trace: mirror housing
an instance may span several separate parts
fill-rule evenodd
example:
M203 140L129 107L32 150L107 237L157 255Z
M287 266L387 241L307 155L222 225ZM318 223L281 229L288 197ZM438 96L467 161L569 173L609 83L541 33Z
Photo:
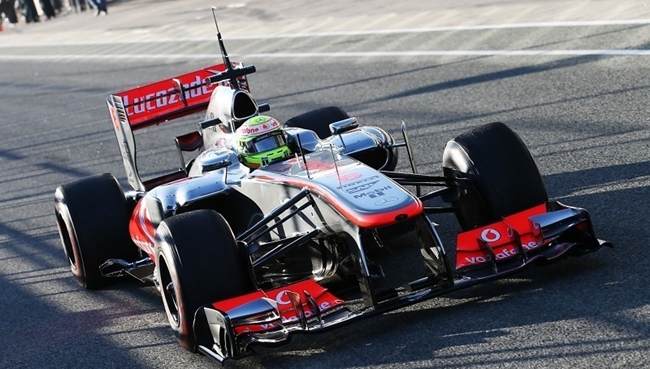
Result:
M336 135L356 128L358 127L357 121L356 117L352 117L336 122L329 124L330 131L332 135Z
M197 159L197 164L201 166L203 172L207 172L217 170L222 168L227 167L233 163L230 157L230 150L219 150L217 151L207 151Z

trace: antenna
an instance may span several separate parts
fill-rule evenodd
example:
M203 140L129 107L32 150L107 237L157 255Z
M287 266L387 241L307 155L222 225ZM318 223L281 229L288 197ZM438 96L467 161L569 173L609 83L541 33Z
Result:
M216 7L212 6L211 8L217 33L217 41L218 41L225 70L224 71L208 77L204 80L210 84L228 80L231 88L235 90L241 89L241 87L238 78L255 72L256 70L253 65L244 66L240 65L235 69L230 61L230 60L223 41L218 25L216 14Z
M300 138L300 134L297 134L296 137L298 142L299 150L301 154L302 159L305 167L306 175L307 173L307 178L311 179L309 172L306 159L304 153L302 149L301 139Z
M334 152L334 147L331 143L330 145L330 149L332 156L336 173L339 183L339 187L342 191L343 189L343 188L340 175L338 166L336 156Z
M217 40L220 48L222 59L225 65L226 69L225 73L231 73L234 69L231 63L224 44L219 28L216 15L217 6L212 6L211 8L216 29L217 33ZM240 88L237 76L233 76L229 79L230 85L233 89L238 89Z
M406 125L404 121L402 119L401 124L401 129L407 153L412 170L414 174L418 174L418 172L414 158L411 148L408 136L406 130ZM416 194L419 198L420 197L421 193L421 186L417 185L419 186L416 186Z

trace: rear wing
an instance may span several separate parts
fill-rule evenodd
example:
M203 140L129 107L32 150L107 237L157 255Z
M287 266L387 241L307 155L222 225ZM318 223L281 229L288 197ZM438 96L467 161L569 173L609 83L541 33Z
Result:
M209 104L212 92L216 85L228 85L229 81L212 82L212 77L227 70L226 65L222 63L175 77L114 94L110 95L107 104L122 157L128 181L134 190L146 191L158 183L165 182L163 178L159 178L143 182L138 174L136 155L137 151L133 132L150 126L159 124L191 114L205 110ZM246 76L238 76L239 85L244 89L248 89ZM173 179L181 173L172 173L165 176Z

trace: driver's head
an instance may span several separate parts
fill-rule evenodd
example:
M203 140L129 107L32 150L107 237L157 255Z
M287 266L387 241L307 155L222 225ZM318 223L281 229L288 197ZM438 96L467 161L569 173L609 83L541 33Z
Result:
M260 115L249 119L242 124L236 131L236 144L239 151L241 162L251 168L256 169L282 159L286 158L291 155L287 142L286 136L281 124L277 119L267 116Z

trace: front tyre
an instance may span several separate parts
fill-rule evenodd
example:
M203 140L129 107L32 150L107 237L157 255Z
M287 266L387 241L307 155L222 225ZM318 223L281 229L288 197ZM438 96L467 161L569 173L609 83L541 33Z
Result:
M456 215L462 228L466 230L486 225L500 220L504 217L544 203L548 201L547 191L534 160L521 138L503 123L495 122L478 127L449 141L443 153L443 169L446 176L469 179L474 188L461 191Z
M102 174L81 179L58 187L55 192L55 212L57 225L65 254L69 262L71 270L78 283L86 289L96 289L104 286L114 279L102 277L99 266L107 260L113 258L134 261L139 257L139 251L131 240L128 232L129 210L124 194L119 184L111 174Z
M212 210L197 210L174 216L163 221L157 229L156 244L157 274L159 278L162 299L169 323L181 346L192 352L198 350L193 330L193 321L196 310L203 305L255 291L255 287L249 270L250 263L245 252L239 249L230 227L222 215Z
M284 126L291 127L301 128L314 131L321 140L331 136L329 124L334 123L349 118L349 116L345 111L338 107L334 106L330 106L317 109L301 114L290 119L285 124Z

